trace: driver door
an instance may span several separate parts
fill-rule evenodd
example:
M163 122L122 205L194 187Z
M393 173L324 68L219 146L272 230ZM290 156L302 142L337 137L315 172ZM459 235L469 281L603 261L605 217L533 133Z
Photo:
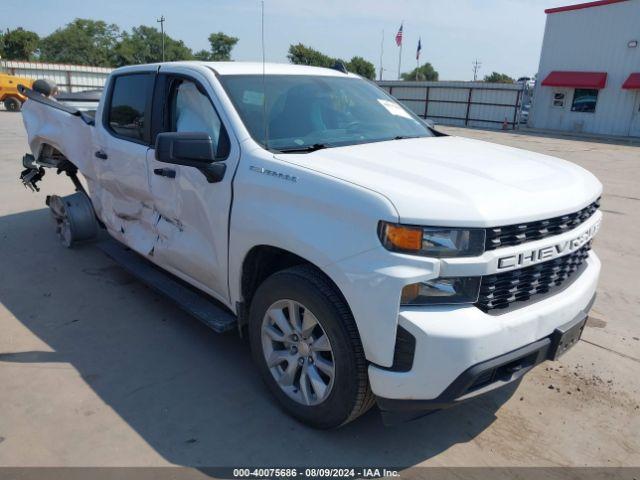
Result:
M155 157L155 148L150 149L147 155L152 202L156 213L156 240L151 257L155 263L226 303L228 299L227 266L229 209L231 205L231 182L240 152L236 144L231 145L227 131L215 107L213 92L205 89L206 79L197 78L177 72L173 73L169 67L160 73L155 91L154 110L163 112L157 132L189 132L208 133L212 139L215 153L227 164L226 176L218 183L209 183L202 172L196 168L159 162Z

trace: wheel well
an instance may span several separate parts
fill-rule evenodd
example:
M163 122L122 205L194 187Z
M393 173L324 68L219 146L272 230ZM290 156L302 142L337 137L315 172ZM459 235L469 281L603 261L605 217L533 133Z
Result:
M311 263L304 259L288 251L275 247L264 245L251 248L243 263L241 286L242 296L245 305L250 305L253 296L259 285L267 278L278 271L298 265Z
M238 313L238 318L239 326L242 330L246 326L250 305L253 297L257 289L263 281L276 272L298 265L310 265L324 275L334 287L345 303L348 307L346 300L342 293L333 280L329 277L318 267L304 258L286 250L266 245L261 245L252 248L247 255L243 263L241 283L242 305Z
M38 163L52 168L56 168L59 173L64 172L69 177L77 191L81 191L87 193L78 178L78 169L75 164L68 159L64 153L63 153L55 147L47 143L43 143L38 156Z
M43 143L41 146L38 158L39 161L55 162L56 165L65 161L71 163L63 153L53 146L47 143Z

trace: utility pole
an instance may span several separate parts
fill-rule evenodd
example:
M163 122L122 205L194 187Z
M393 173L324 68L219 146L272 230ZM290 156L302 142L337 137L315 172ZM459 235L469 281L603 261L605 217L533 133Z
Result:
M166 61L165 60L165 43L164 26L165 18L162 14L159 20L158 18L156 22L160 23L161 28L162 46L162 62Z
M477 81L478 71L480 70L481 66L481 61L480 63L477 59L472 63L473 67L474 81Z

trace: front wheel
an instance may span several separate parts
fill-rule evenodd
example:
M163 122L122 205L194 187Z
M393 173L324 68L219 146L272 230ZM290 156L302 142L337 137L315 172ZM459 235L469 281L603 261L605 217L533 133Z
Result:
M310 266L298 266L273 274L259 287L251 303L249 323L251 345L254 359L267 386L288 413L305 423L317 428L334 428L349 422L365 412L373 405L374 399L368 383L367 368L361 343L353 317L341 296L323 274Z
M4 105L6 110L12 112L17 112L21 110L21 103L18 99L11 97L4 99Z

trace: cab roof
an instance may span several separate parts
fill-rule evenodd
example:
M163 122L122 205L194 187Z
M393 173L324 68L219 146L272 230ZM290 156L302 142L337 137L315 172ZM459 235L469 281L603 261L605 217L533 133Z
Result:
M172 65L188 67L191 66L202 66L210 68L216 72L219 76L234 75L263 75L263 64L260 62L237 62L233 61L223 62L187 61L180 61L178 62L170 62L122 67L122 70L140 70L141 68L154 66L156 68L163 65ZM264 73L268 75L303 75L324 76L347 77L359 77L351 73L346 74L337 70L329 68L290 64L288 63L264 63Z
M348 74L329 68L283 63L264 63L264 73L272 75L303 75L340 76L344 77L345 75L356 76L352 74ZM205 65L213 69L220 75L261 75L263 72L263 64L260 62L233 62L197 62Z

